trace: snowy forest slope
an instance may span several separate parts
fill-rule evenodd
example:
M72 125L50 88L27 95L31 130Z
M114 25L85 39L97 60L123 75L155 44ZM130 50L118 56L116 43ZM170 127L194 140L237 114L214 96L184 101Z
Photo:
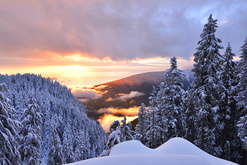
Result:
M61 146L60 148L62 155L63 163L69 163L98 156L102 152L105 141L105 134L99 123L88 118L84 106L75 98L67 87L61 85L57 82L53 81L48 78L43 78L39 75L29 74L22 75L19 74L15 75L0 75L0 83L6 83L9 90L7 94L17 112L17 119L20 119L22 113L26 106L26 103L29 97L33 94L36 99L39 106L40 106L40 110L43 115L43 123L41 127L42 133L41 156L42 164L46 164L49 158L48 154L52 146ZM60 138L56 142L61 144L53 144L56 137Z

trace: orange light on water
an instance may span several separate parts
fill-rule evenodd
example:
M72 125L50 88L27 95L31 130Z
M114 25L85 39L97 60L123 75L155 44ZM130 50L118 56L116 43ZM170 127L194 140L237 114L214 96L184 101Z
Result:
M111 114L106 114L99 119L98 120L101 125L106 133L110 132L109 130L110 126L114 121L119 120L119 122L125 118L121 117L118 117ZM133 117L127 116L126 115L127 121L128 122L130 122L136 119L138 117L136 116L131 116Z

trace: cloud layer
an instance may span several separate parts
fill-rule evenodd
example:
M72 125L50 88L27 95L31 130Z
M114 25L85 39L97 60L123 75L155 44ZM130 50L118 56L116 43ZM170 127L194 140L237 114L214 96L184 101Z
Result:
M203 25L206 21L209 14L212 13L219 21L218 37L224 41L223 46L231 41L234 52L237 54L247 34L246 30L247 24L247 4L245 0L232 1L232 0L217 1L209 0L202 1L194 0L155 0L151 1L133 0L125 0L121 1L111 0L92 0L88 1L66 0L45 0L35 1L27 0L21 1L9 0L7 1L1 0L0 13L0 56L4 61L5 65L16 62L16 64L24 63L29 64L28 59L33 59L40 60L49 59L51 55L46 52L56 53L62 56L73 53L80 53L86 56L101 58L109 57L114 60L156 57L170 57L175 55L187 59L195 52L196 44L202 31Z

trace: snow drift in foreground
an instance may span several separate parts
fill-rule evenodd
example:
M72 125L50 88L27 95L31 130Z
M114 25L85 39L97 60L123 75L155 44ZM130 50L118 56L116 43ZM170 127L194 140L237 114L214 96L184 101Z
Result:
M110 153L110 156L95 158L73 163L70 165L107 165L111 164L126 165L126 164L131 165L148 165L152 164L159 165L191 165L191 164L196 165L237 165L235 163L218 158L211 155L203 151L188 141L184 139L178 137L169 140L161 146L155 149L148 148L138 141L135 140L123 142L113 147Z

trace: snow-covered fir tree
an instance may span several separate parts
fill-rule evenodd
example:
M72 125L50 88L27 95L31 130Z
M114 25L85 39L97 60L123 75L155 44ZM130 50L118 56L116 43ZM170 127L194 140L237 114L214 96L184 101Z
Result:
M83 158L84 154L85 146L83 138L85 137L84 132L85 131L80 131L77 137L76 138L75 147L75 151L74 153L76 161L79 161L85 159Z
M124 141L130 140L134 140L134 138L132 134L135 132L131 130L132 126L130 122L127 123L127 120L125 115L124 114L124 119L120 122L122 122L121 129L121 139L122 143Z
M237 92L237 96L235 97L237 101L237 108L240 115L240 117L237 127L238 125L238 134L242 142L242 145L245 150L247 150L247 36L243 46L241 48L240 60L237 67L237 75L238 83L236 87Z
M5 165L15 165L20 164L20 154L17 147L18 147L17 141L18 129L18 123L15 119L15 109L10 105L10 101L6 96L8 89L5 83L1 84L0 85L0 164Z
M185 116L186 120L186 131L185 138L191 142L194 143L195 139L196 141L197 135L197 131L195 125L196 112L194 108L193 109L194 105L193 103L194 101L192 97L190 97L192 94L192 90L187 90L184 95L184 99L183 100L186 106Z
M141 142L145 144L144 137L146 133L146 131L148 124L149 120L148 122L148 110L146 109L146 105L143 103L142 102L140 109L139 107L138 118L138 123L135 128L135 133L136 131L135 138L136 139L137 139L141 141Z
M108 139L105 146L105 150L99 155L101 156L105 156L109 155L110 152L114 145L115 145L121 142L129 140L134 140L134 136L133 135L135 132L131 130L132 126L131 123L127 122L126 116L124 114L124 119L120 122L122 122L121 126L120 123L118 120L113 122L110 127L110 131L111 131L108 137Z
M160 136L156 136L157 139L158 137L160 138L155 140L158 140L160 144L159 145L163 144L165 141L165 133L164 127L165 127L164 123L165 117L162 110L164 104L163 100L165 96L166 98L164 90L165 88L165 83L163 82L161 82L159 86L159 90L158 90L156 95L154 99L154 104L152 112L154 112L154 117L153 115L155 122L155 126L159 126L156 128L162 128L160 129L155 130L160 132L156 132L157 135L161 135Z
M70 125L67 124L65 128L65 130L63 134L63 145L64 159L64 163L68 163L66 164L70 163L75 162L75 159L73 150L73 146L72 145L68 145L72 143L73 145L72 140L73 140L71 136L70 137L71 133L71 129Z
M227 91L228 96L231 91L231 88L233 84L233 82L235 78L234 72L236 67L236 62L232 60L235 55L236 54L232 53L232 49L230 45L230 43L229 42L225 52L223 60L223 70L221 74L222 82L223 80L224 85L226 88L228 92Z
M196 143L200 148L211 154L218 156L222 154L222 148L220 143L221 139L221 133L224 127L219 124L220 110L220 105L223 95L224 97L225 88L219 76L222 70L221 65L223 62L223 58L218 51L223 48L220 44L221 40L215 36L217 25L217 20L213 19L211 14L208 19L208 23L205 24L203 31L200 35L201 39L198 43L197 51L194 55L194 66L192 70L194 73L195 78L192 83L192 87L189 98L190 97L192 98L188 99L193 102L188 105L192 105L188 111L196 111L197 115L195 119L196 119L197 138Z
M234 92L233 87L235 83L236 77L234 73L236 68L236 62L232 60L235 55L232 51L230 44L229 42L228 45L224 54L224 58L222 68L221 79L226 89L224 99L222 99L221 106L221 110L220 123L224 128L222 132L222 136L223 135L221 140L224 147L223 153L221 157L236 162L238 162L241 157L240 154L241 147L240 144L240 140L237 136L237 129L236 125L239 117L238 118L238 113L235 104L237 103L236 102L233 96L234 96Z
M63 164L63 155L62 146L60 140L56 131L55 130L52 138L53 143L50 147L50 150L48 156L48 161L47 165L59 165Z
M50 127L49 136L49 147L48 160L47 165L59 165L63 164L63 149L62 147L60 138L58 134L57 129L56 122L53 121L57 120L56 116L55 116L51 118L53 119L51 120L50 120L48 128L49 127Z
M40 127L42 123L42 116L44 116L40 113L40 109L33 94L32 94L27 102L27 106L25 109L21 118L22 127L19 134L19 140L20 142L19 151L21 155L22 164L25 165L33 165L33 164L37 165L41 164L40 156L41 140L41 131Z
M120 122L117 120L115 121L110 125L110 130L109 128L110 132L116 131L114 130L118 129L116 128L120 126Z
M115 145L121 142L121 127L119 121L117 121L119 120L115 121L111 124L110 129L111 132L110 133L108 137L108 139L106 143L104 151L102 152L100 156L105 156L109 155L110 152L114 145Z
M153 87L153 89L151 93L150 94L149 101L150 107L149 105L148 126L146 129L146 133L144 136L144 140L146 144L144 144L148 147L152 148L156 148L162 144L162 140L161 142L162 136L162 129L156 120L159 118L159 114L157 109L155 106L156 101L157 97L156 95L157 93L155 87Z
M171 68L166 70L165 74L164 87L159 90L157 94L161 93L162 98L161 105L157 105L158 111L160 111L162 116L162 123L163 129L162 127L164 134L163 141L166 141L173 137L183 137L185 134L186 125L185 120L185 106L182 99L184 92L182 81L184 80L185 76L185 75L181 69L180 71L177 67L177 61L175 57L172 57L170 63L171 61Z

